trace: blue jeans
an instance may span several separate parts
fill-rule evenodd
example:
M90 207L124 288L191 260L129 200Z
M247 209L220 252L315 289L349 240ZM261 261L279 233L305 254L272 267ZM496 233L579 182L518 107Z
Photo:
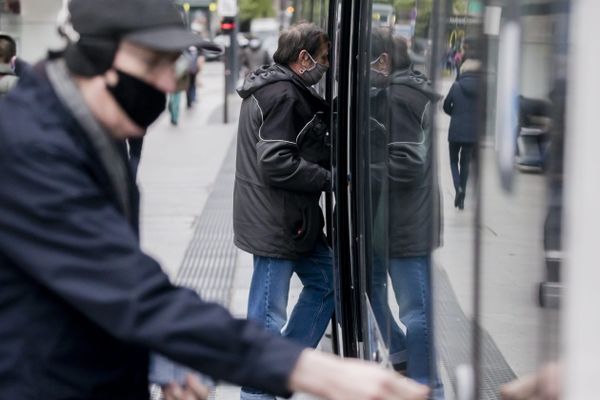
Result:
M434 362L435 357L431 319L431 299L430 282L431 278L430 267L430 256L420 256L416 257L400 257L390 259L389 272L396 301L399 308L399 318L406 328L406 335L394 321L387 300L387 292L384 288L387 284L387 275L380 265L384 263L375 263L373 279L373 308L384 338L390 345L390 361L395 364L406 360L407 366L407 376L423 384L434 384L434 398L438 399L442 392Z
M254 268L249 295L248 308L248 319L256 321L270 331L280 333L284 336L307 346L316 347L323 335L331 318L334 309L332 259L331 249L320 240L311 253L296 260L279 259L259 256L254 256ZM286 325L287 315L286 311L288 300L290 281L293 273L297 274L303 285L303 289ZM244 400L274 400L275 397L248 387L243 387L240 398Z

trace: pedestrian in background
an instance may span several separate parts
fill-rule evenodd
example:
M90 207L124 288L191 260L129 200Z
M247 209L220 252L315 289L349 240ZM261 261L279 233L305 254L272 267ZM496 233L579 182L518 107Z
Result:
M175 73L178 78L176 84L175 90L171 93L168 96L167 108L169 112L171 126L177 126L179 122L181 103L181 96L183 91L187 91L189 87L189 82L190 78L189 73L191 59L184 54L184 55L178 59L175 65Z
M461 210L464 209L464 204L471 160L477 140L477 116L480 86L481 82L481 63L479 59L475 40L467 38L464 44L465 58L460 68L460 75L451 87L443 105L444 112L450 116L451 120L448 134L450 165L455 192L454 206Z
M197 99L197 94L198 76L202 71L204 63L204 56L200 53L196 47L190 47L184 54L184 56L187 60L187 71L188 79L186 91L186 104L188 109L192 108Z
M236 172L234 195L234 223L235 243L239 248L252 254L254 265L248 303L248 317L274 333L280 334L284 326L283 336L307 346L316 347L325 331L334 310L332 255L323 233L324 221L319 202L322 192L331 190L330 153L327 138L328 104L311 87L321 80L328 67L329 40L325 32L313 24L304 23L292 27L281 34L273 66L263 66L249 75L238 92L243 99L238 130ZM292 273L298 275L304 287L288 321L286 310ZM241 399L276 399L248 385L242 388Z
M245 75L254 71L258 68L264 65L269 65L272 63L272 59L269 54L267 50L263 48L262 41L258 38L251 38L248 44L242 51L242 65L248 73Z

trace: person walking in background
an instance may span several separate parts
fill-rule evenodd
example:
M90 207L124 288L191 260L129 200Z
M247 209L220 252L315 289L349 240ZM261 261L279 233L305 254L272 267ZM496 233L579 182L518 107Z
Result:
M188 90L190 77L189 72L191 59L184 54L184 56L180 57L175 64L175 72L177 79L175 90L168 95L168 99L167 108L169 112L171 125L177 126L179 121L181 98L182 92Z
M443 104L443 111L451 117L448 137L449 147L450 165L455 192L454 206L461 210L464 209L464 204L470 164L477 139L477 114L479 97L478 93L481 80L481 63L477 57L476 44L473 39L465 39L464 47L465 58L460 68L459 78L454 82Z
M18 78L14 70L15 66L14 64L16 56L16 44L14 40L11 36L2 33L0 36L0 98L4 97L18 82Z
M200 53L196 47L191 47L183 54L187 59L187 63L188 71L187 69L188 79L186 91L186 105L188 109L192 108L194 103L197 101L197 83L198 85L197 76L201 73L204 63L204 56Z
M264 66L249 75L238 92L243 99L239 120L234 198L234 238L236 246L253 255L254 265L248 303L248 319L256 321L268 330L280 334L285 324L284 336L306 346L316 347L330 321L334 307L332 254L323 234L324 218L319 202L322 192L331 189L330 150L327 141L328 104L312 88L324 75L328 67L329 40L325 32L313 24L304 23L292 27L281 34L273 66ZM303 289L288 321L286 310L292 273L297 274L302 282ZM248 385L242 388L241 400L276 399Z
M262 47L262 41L258 38L250 38L248 45L242 51L242 65L246 71L246 75L254 71L258 68L263 65L269 65L272 63L272 59L269 54L267 50Z

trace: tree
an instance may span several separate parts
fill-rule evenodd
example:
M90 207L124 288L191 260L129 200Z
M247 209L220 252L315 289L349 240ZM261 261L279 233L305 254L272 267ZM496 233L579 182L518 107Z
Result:
M273 0L239 0L238 7L239 5L239 16L241 20L249 20L257 18L262 18L271 17L275 16L275 12L273 8Z

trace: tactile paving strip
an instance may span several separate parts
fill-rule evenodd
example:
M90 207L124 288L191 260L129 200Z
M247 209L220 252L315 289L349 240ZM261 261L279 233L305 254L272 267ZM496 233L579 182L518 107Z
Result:
M446 273L443 269L436 266L435 271L434 286L436 347L441 363L448 373L451 383L456 391L456 368L462 364L472 365L472 321L465 315L458 302ZM500 399L499 389L502 385L515 379L516 375L505 359L495 342L487 331L481 329L481 382L478 400L493 400Z
M204 300L217 302L227 307L231 299L237 252L233 242L233 228L232 224L233 202L233 187L235 176L235 140L228 150L226 157L216 178L214 186L208 198L204 208L196 224L193 236L186 250L182 263L175 280L176 284L192 289L199 293ZM151 400L159 400L163 398L160 388L152 384L151 391ZM215 391L211 392L209 400L215 400Z
M235 143L232 143L215 181L214 186L201 215L197 221L195 231L186 251L176 279L176 284L196 290L205 300L218 302L224 305L228 305L231 295L236 257L236 249L233 243L232 211L233 207L233 188L235 173Z

